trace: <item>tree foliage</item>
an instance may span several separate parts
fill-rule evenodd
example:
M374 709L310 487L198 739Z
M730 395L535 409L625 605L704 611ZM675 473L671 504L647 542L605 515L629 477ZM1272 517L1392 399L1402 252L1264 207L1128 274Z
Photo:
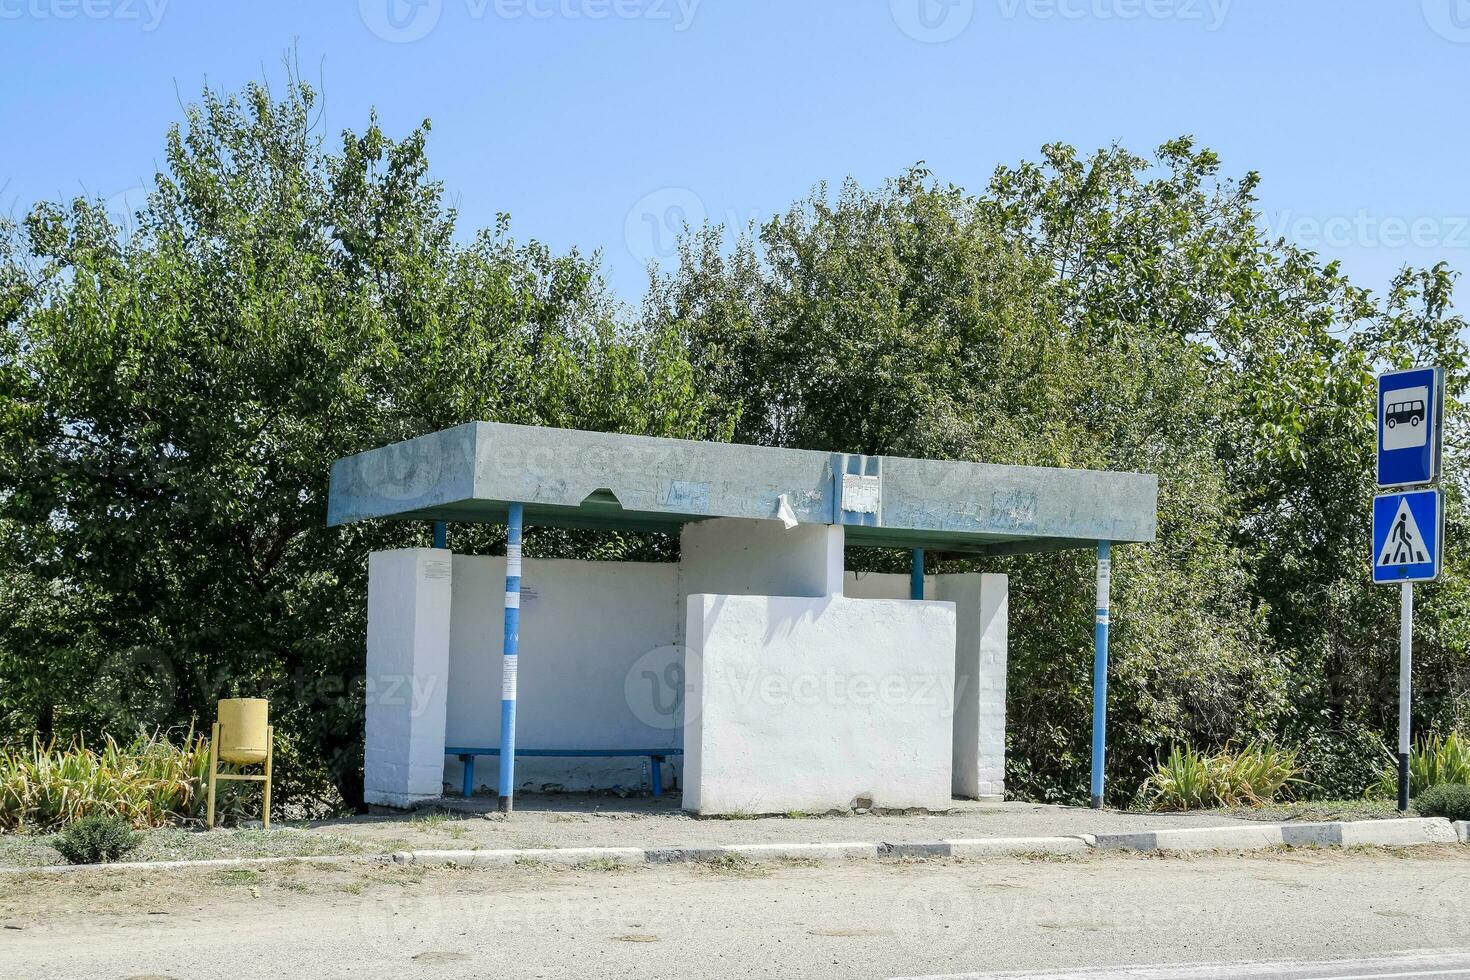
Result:
M698 392L676 338L619 324L592 259L510 240L507 219L457 245L455 219L424 158L428 124L394 142L372 121L362 133L345 132L334 152L314 130L315 93L295 82L279 100L259 84L236 96L208 92L168 134L166 164L128 236L92 201L40 205L8 233L3 279L5 347L0 353L0 516L5 574L0 591L0 710L10 733L70 734L209 719L220 695L272 695L294 770L329 774L350 802L359 797L366 555L375 548L424 543L424 526L324 526L328 468L336 458L468 420L481 419L700 438L724 431L710 400Z
M736 438L799 447L1022 464L1137 470L1161 475L1158 543L1116 551L1111 712L1115 798L1126 799L1156 756L1173 740L1207 744L1280 735L1306 748L1337 791L1362 791L1373 765L1360 766L1344 788L1344 759L1389 726L1395 598L1367 584L1374 371L1415 362L1442 363L1451 371L1451 470L1463 457L1458 399L1465 382L1464 323L1449 312L1453 277L1446 268L1403 272L1382 300L1350 284L1335 264L1262 233L1254 197L1259 178L1223 179L1215 155L1181 138L1146 160L1114 147L1085 158L1066 145L1047 146L1040 162L1001 168L981 195L939 183L921 165L872 191L846 182L834 196L825 186L724 250L722 228L690 229L675 269L653 279L647 319L680 330L706 384L742 408ZM1012 573L1009 727L1012 787L1042 798L1076 800L1085 793L1090 707L1092 557L1073 553L990 562ZM1428 723L1450 724L1467 716L1460 564L1427 599L1424 715ZM1452 529L1463 521L1453 487ZM980 567L955 554L949 567Z
M338 457L474 419L868 453L1159 473L1159 541L1115 552L1111 730L1114 800L1126 800L1170 744L1285 739L1330 792L1360 792L1378 763L1359 764L1391 726L1396 596L1367 584L1374 372L1429 361L1451 369L1448 470L1464 472L1466 354L1449 269L1405 270L1382 297L1351 284L1335 263L1265 235L1254 203L1259 177L1223 178L1216 155L1180 138L1145 159L1114 146L1085 157L1066 145L1045 146L1038 161L1000 168L980 193L945 184L920 165L875 188L824 186L726 248L722 228L689 229L675 267L655 272L642 316L632 318L603 287L597 257L514 241L505 215L490 229L462 232L427 164L428 122L396 141L370 122L329 142L314 126L317 95L294 78L279 97L260 84L236 94L206 92L170 132L150 197L124 231L92 200L42 204L0 231L0 740L126 731L211 717L214 697L249 694L274 698L285 770L311 776L285 794L312 795L329 779L352 804L360 799L365 560L369 550L424 542L428 528L391 524L325 528L327 467ZM1011 574L1010 779L1014 790L1043 799L1078 800L1087 790L1093 555L1082 551L991 560L983 568ZM1450 480L1449 578L1421 595L1418 649L1421 725L1446 728L1470 717L1463 483ZM531 542L540 554L670 557L666 540L543 532ZM454 542L461 551L494 547L493 531L466 529ZM867 569L898 568L905 556L863 551L852 558ZM982 567L959 554L939 556L946 570Z

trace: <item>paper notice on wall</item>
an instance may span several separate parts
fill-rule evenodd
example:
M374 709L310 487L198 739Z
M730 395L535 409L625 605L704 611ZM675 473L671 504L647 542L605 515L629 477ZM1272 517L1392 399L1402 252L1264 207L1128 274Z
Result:
M502 700L514 701L517 695L518 656L508 656L503 658L502 685Z
M875 514L879 512L881 493L881 477L855 474L843 474L842 509L850 513Z
M777 504L777 517L782 521L785 528L789 530L794 527L799 523L793 509L791 507L787 495L783 494L779 496Z
M451 577L451 563L443 560L431 560L424 563L423 570L424 578L432 580L441 580Z

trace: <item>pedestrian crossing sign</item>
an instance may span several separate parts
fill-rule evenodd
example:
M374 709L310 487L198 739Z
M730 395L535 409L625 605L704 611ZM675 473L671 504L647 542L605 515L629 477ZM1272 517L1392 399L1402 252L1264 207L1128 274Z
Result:
M1374 498L1373 510L1373 581L1380 584L1435 581L1440 575L1443 534L1443 502L1440 490L1431 489L1387 494Z

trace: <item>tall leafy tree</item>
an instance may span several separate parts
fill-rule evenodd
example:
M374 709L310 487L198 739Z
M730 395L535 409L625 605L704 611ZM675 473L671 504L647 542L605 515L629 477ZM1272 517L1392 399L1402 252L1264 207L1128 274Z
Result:
M234 95L207 91L168 134L165 160L130 235L113 226L95 201L40 205L7 233L0 292L5 328L0 370L0 703L11 737L62 735L212 719L212 699L232 693L273 696L288 786L330 779L349 803L359 800L366 555L371 549L424 542L425 528L400 525L325 528L328 467L338 457L469 420L484 419L696 438L724 431L674 337L618 323L592 258L512 241L506 218L464 242L426 161L427 122L400 141L388 138L373 119L363 131L343 133L334 151L313 126L318 97L294 79L279 99L261 84ZM485 534L456 544L486 547Z
M1225 180L1215 154L1181 138L1145 159L1113 146L1085 158L1064 144L1045 147L1040 161L1000 168L982 195L939 183L921 166L872 191L848 182L834 196L824 187L724 250L721 228L691 229L676 268L654 278L646 318L682 331L705 382L740 407L738 437L781 445L1015 463L1142 470L1161 474L1159 542L1117 552L1112 709L1114 797L1126 800L1156 754L1177 740L1211 743L1276 735L1302 744L1330 792L1359 792L1380 762L1391 629L1390 597L1367 584L1365 515L1371 490L1372 378L1375 369L1419 359L1447 365L1457 397L1464 382L1463 323L1449 310L1453 276L1444 268L1405 272L1382 300L1352 285L1335 265L1264 234L1255 206L1256 174ZM1085 794L1090 702L1090 557L1045 555L988 563L1013 574L1010 722L1012 787L1044 798L1077 800ZM1428 603L1426 724L1465 720L1466 647L1444 610L1460 610L1464 593L1457 574Z

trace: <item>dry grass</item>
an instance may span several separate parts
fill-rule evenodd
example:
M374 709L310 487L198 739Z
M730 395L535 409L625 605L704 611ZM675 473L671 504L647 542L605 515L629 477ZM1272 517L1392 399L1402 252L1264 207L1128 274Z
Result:
M178 746L161 735L141 736L124 745L107 736L101 746L93 749L80 741L66 748L34 742L29 750L0 750L0 831L46 832L91 815L118 815L140 828L157 827L198 819L202 806L203 788L208 768L208 743L190 731Z

